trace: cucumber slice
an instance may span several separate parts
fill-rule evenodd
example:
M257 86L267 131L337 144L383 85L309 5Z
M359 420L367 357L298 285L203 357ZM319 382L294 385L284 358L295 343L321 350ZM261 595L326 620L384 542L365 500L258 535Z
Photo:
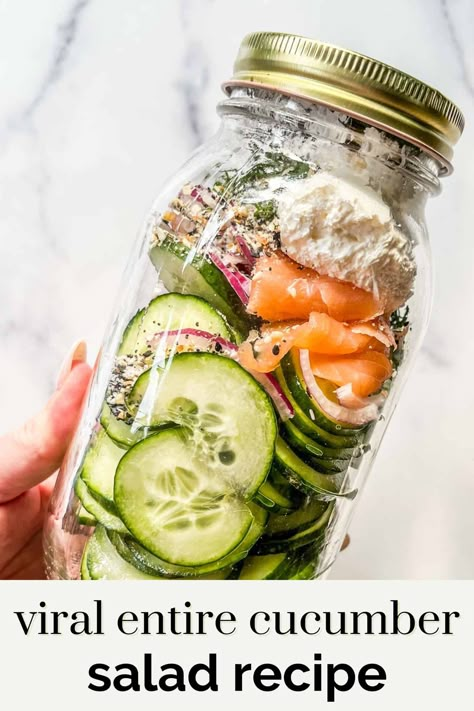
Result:
M286 546L293 548L299 547L310 543L321 537L329 523L335 505L330 504L322 516L305 529L300 530L291 537L287 538L285 542Z
M294 570L289 576L289 573L287 579L292 580L313 580L316 578L316 574L318 559L316 555L312 561L303 563L303 564L296 565Z
M243 559L256 543L264 531L268 517L268 513L255 504L249 503L249 508L252 513L253 519L249 530L242 542L229 554L220 560L200 566L192 567L176 566L162 560L147 550L130 536L122 536L110 531L110 537L120 554L129 562L141 570L154 574L164 575L170 577L199 577L220 575L222 570L232 570ZM234 577L234 572L231 573L227 577Z
M228 340L233 337L222 316L202 299L191 295L173 294L164 294L153 299L146 309L139 311L132 319L125 330L122 341L117 354L118 358L126 356L125 361L129 363L135 361L140 365L142 372L153 362L153 347L150 342L155 334L187 328L191 328L221 336ZM120 447L128 448L142 439L147 434L141 428L117 418L106 402L101 415L101 422L108 434Z
M282 435L289 445L295 449L304 461L325 472L345 472L350 464L352 459L360 455L359 448L349 449L331 449L315 443L315 441L302 432L298 428L292 421L288 420L282 424Z
M100 423L109 437L117 447L122 450L122 455L130 448L146 437L147 434L162 430L169 426L173 426L173 423L166 423L159 427L147 428L139 426L135 422L132 426L115 418L106 402L103 407L100 419Z
M267 579L280 580L284 579L295 580L306 580L314 578L321 547L320 543L312 544L289 551L276 552L250 556L243 562L239 578L248 580Z
M91 580L122 580L126 579L139 580L159 580L160 576L151 576L135 568L125 561L118 553L109 538L106 530L103 526L98 526L86 545L83 557L89 576Z
M240 580L253 580L278 579L279 575L286 567L287 554L283 552L274 554L258 556L249 556L244 562L239 577Z
M346 424L343 426L323 412L314 399L310 397L305 386L299 362L297 349L294 349L283 358L281 364L282 371L292 395L294 399L307 417L317 425L328 432L342 437L346 439L346 444L341 446L354 446L363 441L363 437L364 427L352 427Z
M314 420L300 406L298 402L294 397L283 372L282 368L278 366L274 373L285 395L292 406L294 413L292 420L299 429L314 440L317 444L334 449L352 448L358 445L363 439L362 434L335 434L324 429Z
M106 528L123 533L128 533L128 529L118 517L106 509L92 494L83 480L79 477L76 482L75 487L75 492L85 509L101 524Z
M311 580L315 578L318 565L318 560L321 549L321 542L314 543L304 548L298 548L285 571L285 578L291 580Z
M150 340L156 333L187 328L199 329L222 337L228 340L232 340L232 335L223 317L203 299L196 296L177 293L171 293L158 296L152 300L146 308L139 311L130 321L124 333L122 341L118 351L118 355L129 355L146 353L150 348Z
M115 417L106 402L104 404L100 418L100 423L107 433L108 436L120 447L126 449L132 446L142 439L145 433L140 428L133 430L126 422L119 420Z
M336 496L343 496L353 498L356 492L342 491L345 473L327 473L320 471L310 466L297 456L295 452L288 446L281 437L278 437L276 445L275 456L275 463L278 469L290 482L296 488L308 494L314 494L315 492L327 498L332 498Z
M229 567L218 569L208 574L198 575L193 567L184 575L184 569L174 568L181 574L170 575L164 572L163 568L147 566L143 561L148 555L154 557L146 551L130 537L126 537L113 531L109 531L108 535L111 542L120 556L128 563L139 570L152 576L162 577L165 579L194 579L198 580L203 579L215 580L228 579L233 573L233 568ZM143 550L143 555L136 554L129 546L129 542L135 543L137 548ZM163 562L163 566L168 565Z
M233 491L225 479L219 479L212 467L208 467L206 461L197 455L181 429L167 429L145 439L130 450L119 463L115 476L114 499L122 519L130 531L141 544L160 558L172 564L193 567L219 560L236 548L244 538L252 523L252 515L249 509Z
M265 391L238 363L221 355L202 353L180 353L165 363L165 367L150 369L139 377L132 390L127 405L134 416L136 422L149 427L155 427L170 421L186 427L191 442L206 461L209 473L213 473L215 478L227 482L228 489L233 489L246 499L251 499L264 481L272 464L277 428L276 419L272 403Z
M82 505L77 515L77 519L79 524L83 526L94 527L97 523L97 521Z
M158 229L161 241L150 249L150 258L158 273L159 278L169 292L175 292L183 294L190 294L201 297L223 314L229 323L242 339L247 334L249 318L241 301L221 271L215 266L211 260L189 248L176 238L163 230Z
M110 439L105 430L101 430L96 436L94 441L89 449L85 458L82 470L81 477L94 497L107 509L114 512L115 508L113 497L115 470L120 460L125 455L125 450L120 448Z
M271 514L264 535L263 539L281 539L286 540L302 530L306 530L316 520L322 517L329 505L327 502L312 497L308 497L303 505L296 511L286 515Z
M309 544L321 539L329 522L334 507L331 503L326 508L320 517L299 526L299 528L290 535L284 536L281 532L279 536L267 537L261 539L258 544L258 552L262 554L267 554L293 550Z
M277 484L273 479L272 472L256 493L255 498L256 503L272 512L285 513L290 512L296 508L298 503L297 491L284 479L286 486L282 486L281 483Z
M80 572L80 580L91 580L91 578L88 570L87 561L87 556L88 546L90 539L86 543L83 553L81 561Z

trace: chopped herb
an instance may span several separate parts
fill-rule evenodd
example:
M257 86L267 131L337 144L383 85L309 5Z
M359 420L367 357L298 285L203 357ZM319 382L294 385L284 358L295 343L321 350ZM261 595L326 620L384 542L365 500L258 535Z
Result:
M398 309L391 314L390 321L390 326L393 330L396 342L396 347L391 347L389 357L395 370L399 369L404 356L404 340L409 327L409 306L407 306L403 309Z
M277 153L268 152L263 154L264 160L253 165L250 169L243 173L238 170L224 172L219 179L213 186L214 190L222 191L227 189L232 195L237 195L248 187L254 186L259 182L268 180L269 178L276 177L302 178L307 176L310 169L308 164L291 158L285 155Z
M399 331L405 329L409 325L409 321L408 317L409 313L409 307L408 305L403 309L398 309L391 314L390 321L390 327L395 331Z
M389 358L395 371L399 369L404 357L404 352L403 348L399 347L396 348L392 347L390 349Z
M277 212L276 207L275 201L269 200L270 201L261 202L255 205L254 216L255 221L260 222L266 223L270 221L275 218Z

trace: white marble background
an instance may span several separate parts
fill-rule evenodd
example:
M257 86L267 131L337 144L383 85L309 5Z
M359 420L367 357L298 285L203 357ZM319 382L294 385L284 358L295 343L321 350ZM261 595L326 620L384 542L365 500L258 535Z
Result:
M0 0L0 368L3 393L0 428L5 429L39 407L51 390L62 356L77 337L87 337L93 358L112 307L131 242L159 186L197 144L216 128L215 104L220 98L220 82L229 76L240 38L253 29L285 30L319 38L378 57L432 83L460 104L467 117L467 130L456 152L454 175L445 181L443 193L429 208L437 284L433 316L427 338L381 450L352 526L352 544L335 565L334 578L474 578L474 388L471 370L474 359L472 316L474 309L474 3L470 0L356 0L43 0Z

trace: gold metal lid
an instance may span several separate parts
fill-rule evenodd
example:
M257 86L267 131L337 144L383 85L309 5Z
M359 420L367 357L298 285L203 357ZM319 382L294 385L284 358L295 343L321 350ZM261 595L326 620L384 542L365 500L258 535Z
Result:
M234 77L222 86L227 93L235 86L260 86L307 99L341 111L417 145L433 155L442 163L445 174L450 172L454 144L458 141L464 126L464 118L457 106L437 90L409 75L381 62L355 52L296 35L270 32L254 32L243 38L234 67Z

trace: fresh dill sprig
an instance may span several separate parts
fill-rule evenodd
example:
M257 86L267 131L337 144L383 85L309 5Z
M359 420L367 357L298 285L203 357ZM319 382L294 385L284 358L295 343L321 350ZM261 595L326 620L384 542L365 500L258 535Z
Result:
M400 331L406 328L409 324L409 307L408 305L403 309L399 308L391 314L390 319L390 327L395 331Z
M268 200L256 204L255 209L253 215L255 221L261 223L267 223L274 219L277 213L277 209L276 204L274 200Z
M252 165L247 171L242 173L237 170L230 170L223 172L214 185L214 187L218 192L229 191L231 195L238 195L248 188L253 187L273 177L286 177L294 179L302 178L307 176L310 169L309 164L291 158L283 154L277 153L267 152L262 155L262 160Z

